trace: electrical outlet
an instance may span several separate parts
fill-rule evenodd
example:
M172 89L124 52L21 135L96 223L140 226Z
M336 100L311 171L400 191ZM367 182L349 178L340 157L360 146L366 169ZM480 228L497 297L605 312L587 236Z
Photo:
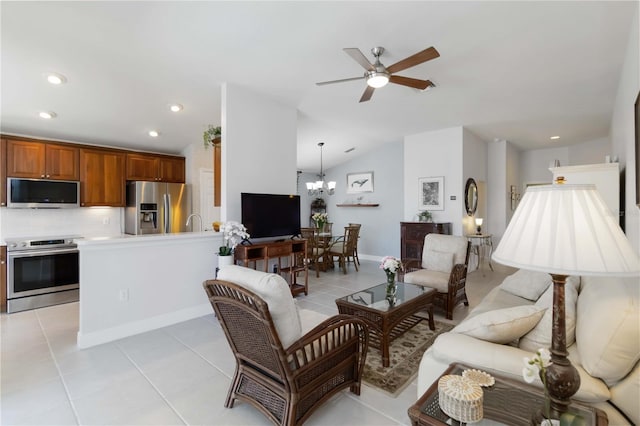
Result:
M129 299L129 290L127 289L123 289L119 290L119 300L122 302L127 302Z
M102 220L102 224L104 225L108 225L110 222L110 218L108 217L104 217Z

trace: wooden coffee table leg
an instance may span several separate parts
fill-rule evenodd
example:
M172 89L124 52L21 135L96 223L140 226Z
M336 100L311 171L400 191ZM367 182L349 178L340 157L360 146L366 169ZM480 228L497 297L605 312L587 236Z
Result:
M429 326L430 330L435 330L434 318L433 313L433 304L430 304L428 308L429 320L428 318Z
M389 337L388 333L383 332L381 338L382 365L384 367L389 367L390 363L389 344Z

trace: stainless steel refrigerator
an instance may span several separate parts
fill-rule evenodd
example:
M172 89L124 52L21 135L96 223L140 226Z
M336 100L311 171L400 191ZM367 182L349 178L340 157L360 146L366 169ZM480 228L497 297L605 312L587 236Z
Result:
M186 224L187 219L191 212L191 190L189 185L177 183L167 183L143 181L128 181L126 191L125 226L125 233L136 235L187 232L191 231L192 223L188 228Z

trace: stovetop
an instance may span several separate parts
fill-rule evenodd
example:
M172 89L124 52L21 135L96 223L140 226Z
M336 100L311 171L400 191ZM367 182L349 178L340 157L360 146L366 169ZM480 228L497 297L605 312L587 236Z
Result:
M33 250L45 248L62 248L77 247L73 239L83 238L78 235L66 235L64 236L55 236L33 237L11 238L4 239L7 245L7 251L29 250Z

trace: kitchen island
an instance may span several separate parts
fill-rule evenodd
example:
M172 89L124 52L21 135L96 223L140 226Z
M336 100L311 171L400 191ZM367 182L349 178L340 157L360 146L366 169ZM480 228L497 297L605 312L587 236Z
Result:
M202 286L203 281L214 278L217 265L217 252L222 243L222 234L217 232L193 232L172 234L110 237L82 239L77 240L80 257L80 285L78 346L84 348L115 340L209 314L213 312Z

